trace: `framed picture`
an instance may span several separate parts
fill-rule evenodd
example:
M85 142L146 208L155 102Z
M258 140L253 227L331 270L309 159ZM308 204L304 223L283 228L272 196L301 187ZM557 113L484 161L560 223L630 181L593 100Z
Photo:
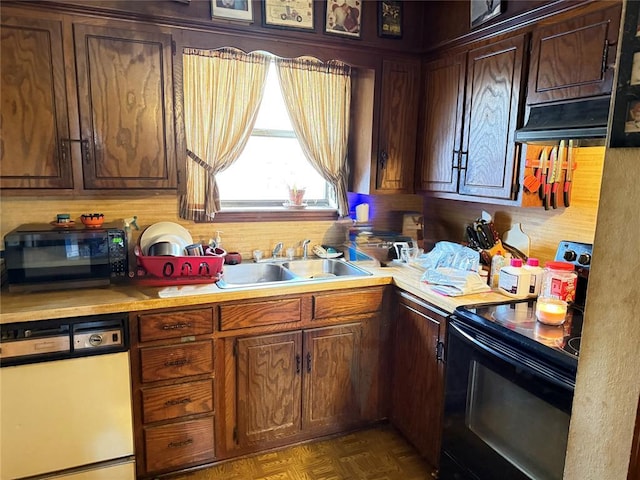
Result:
M471 28L474 28L501 14L503 11L505 0L470 0L470 18Z
M610 148L623 147L640 147L640 6L640 2L629 2L625 13L620 51L618 69L618 77L613 108L613 114L609 144Z
M397 1L383 0L378 2L378 34L380 37L393 38L402 38L402 2L398 0Z
M279 0L264 0L263 7L263 22L265 26L270 26L297 29L310 30L314 30L314 15L313 0L289 0L285 1Z
M356 38L360 38L361 34L361 25L363 0L326 0L325 32L338 35Z
M250 23L253 22L253 17L252 4L251 0L211 0L212 8L212 18L216 19L217 18L221 19L245 21Z

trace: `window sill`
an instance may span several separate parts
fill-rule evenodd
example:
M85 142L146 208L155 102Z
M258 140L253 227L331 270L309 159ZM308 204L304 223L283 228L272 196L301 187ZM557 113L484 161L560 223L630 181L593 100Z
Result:
M203 223L221 223L244 222L265 222L270 221L274 222L291 221L334 221L338 219L338 215L336 209L307 207L303 209L272 208L256 209L237 209L229 208L222 210L216 214L212 222L200 222Z

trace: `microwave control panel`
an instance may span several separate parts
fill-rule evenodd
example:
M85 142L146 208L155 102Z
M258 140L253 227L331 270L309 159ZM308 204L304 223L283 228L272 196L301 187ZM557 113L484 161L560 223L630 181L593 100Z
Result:
M127 248L125 236L125 232L121 230L111 230L108 232L109 252L109 259L111 274L111 278L123 278L127 276L128 272L128 267Z

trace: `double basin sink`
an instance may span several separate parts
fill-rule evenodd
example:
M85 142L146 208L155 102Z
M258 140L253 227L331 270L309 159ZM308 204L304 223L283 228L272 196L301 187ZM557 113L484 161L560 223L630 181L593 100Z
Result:
M274 284L299 282L312 280L333 279L343 277L360 277L372 274L342 259L322 259L304 259L281 262L249 263L243 263L236 265L225 265L221 279L216 284L221 288L232 288L251 287Z

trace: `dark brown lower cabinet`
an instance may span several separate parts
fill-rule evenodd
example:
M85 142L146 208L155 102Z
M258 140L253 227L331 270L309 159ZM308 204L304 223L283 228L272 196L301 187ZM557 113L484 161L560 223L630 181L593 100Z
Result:
M237 440L240 448L255 446L263 447L276 440L302 433L324 434L338 431L359 421L360 378L361 322L344 325L232 339L237 345Z
M391 422L418 450L423 457L433 466L437 468L439 461L439 457L444 395L444 371L443 364L437 357L441 349L439 345L444 341L444 332L446 324L445 314L434 307L407 293L399 291L397 295L397 311L393 322L394 330Z

